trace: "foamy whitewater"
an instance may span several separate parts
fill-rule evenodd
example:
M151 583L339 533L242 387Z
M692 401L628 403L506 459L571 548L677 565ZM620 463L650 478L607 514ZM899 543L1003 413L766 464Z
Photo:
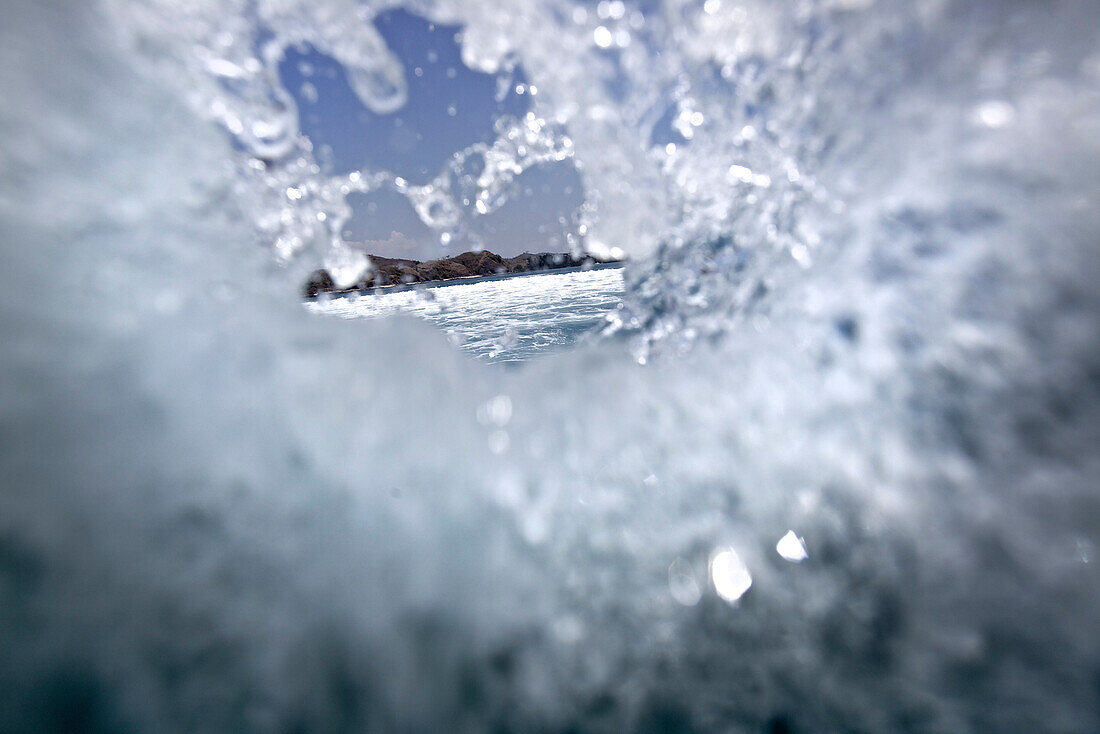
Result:
M399 314L411 314L422 318L442 329L452 343L471 355L493 363L519 363L542 354L560 350L587 336L593 336L615 318L614 312L621 301L623 286L622 272L618 267L592 270L491 278L472 283L459 281L433 287L416 287L396 292L380 291L308 302L307 306L311 311L348 318L377 318Z
M463 63L506 80L519 72L540 90L526 116L499 120L493 141L457 152L430 184L414 185L382 169L329 176L316 161L276 68L288 45L306 43L339 61L363 104L380 113L401 109L413 78L370 21L399 3L343 0L10 0L0 27L0 651L0 730L7 732L1094 732L1100 729L1100 161L1100 4L1081 0L684 0L578 3L573 0L409 0L400 5L435 22L460 24ZM577 249L626 251L623 300L593 339L504 370L460 352L443 331L417 317L341 320L308 312L298 298L306 274L323 263L351 282L369 265L339 242L350 194L385 190L405 197L439 240L466 245L528 167L572 160L586 195Z

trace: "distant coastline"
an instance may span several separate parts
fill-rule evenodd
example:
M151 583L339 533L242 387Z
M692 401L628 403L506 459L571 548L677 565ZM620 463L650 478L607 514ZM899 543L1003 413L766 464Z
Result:
M361 280L346 288L337 288L330 274L325 269L314 271L304 285L302 294L305 299L314 299L321 295L347 295L367 292L401 290L412 287L452 285L513 276L553 272L572 272L580 270L621 266L624 261L598 258L592 255L574 256L567 253L524 253L512 258L505 258L489 251L466 252L451 258L421 262L407 259L396 259L370 255L372 267Z

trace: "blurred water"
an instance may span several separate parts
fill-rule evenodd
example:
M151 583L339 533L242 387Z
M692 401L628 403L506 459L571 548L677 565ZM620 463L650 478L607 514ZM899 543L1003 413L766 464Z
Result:
M402 5L434 22L462 24L462 62L505 79L519 68L540 91L525 116L498 120L494 141L457 152L430 184L416 187L383 169L328 176L315 159L277 69L287 47L305 42L343 64L365 106L382 114L403 106L409 75L370 22L392 0L9 0L0 30L0 632L0 730L7 732L750 732L1095 732L1100 730L1100 492L1100 5L1090 0L514 0L410 0ZM348 262L338 236L350 193L389 189L407 198L433 233L459 241L503 204L524 168L573 157L585 187L577 247L626 251L623 304L594 344L502 371L458 352L432 326L410 318L324 319L301 308L299 286L320 261Z
M620 268L603 268L594 270L505 277L472 283L458 283L432 287L416 287L401 291L349 296L308 302L307 306L311 311L348 318L377 318L398 313L409 313L425 319L442 329L463 351L493 363L520 363L541 353L568 347L606 322L606 317L621 301L623 289L622 274Z

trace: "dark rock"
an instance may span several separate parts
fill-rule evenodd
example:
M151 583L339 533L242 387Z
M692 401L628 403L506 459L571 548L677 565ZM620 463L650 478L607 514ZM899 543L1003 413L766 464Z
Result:
M373 287L377 287L418 282L422 279L417 271L418 261L405 259L396 259L379 256L371 256L373 269L369 285Z
M311 273L303 288L303 293L306 298L315 298L320 292L331 292L334 288L334 284L329 273L322 269Z
M471 274L480 275L491 275L509 272L506 267L502 258L498 255L489 251L467 252L450 259L469 270Z
M512 258L503 259L504 266L509 273L519 273L531 271L533 268L527 254L523 254Z
M458 262L451 260L437 260L423 263L416 266L416 271L420 278L421 282L445 280L472 276L471 271Z

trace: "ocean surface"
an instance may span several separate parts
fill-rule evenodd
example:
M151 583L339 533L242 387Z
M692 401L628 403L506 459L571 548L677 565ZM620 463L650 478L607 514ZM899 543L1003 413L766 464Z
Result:
M412 287L405 290L339 297L307 302L306 307L315 312L351 319L384 317L399 313L408 313L425 319L445 331L452 342L471 355L495 363L518 363L540 354L570 346L602 324L606 314L621 302L624 287L621 267L581 271L557 272L486 279L471 283L457 283Z

